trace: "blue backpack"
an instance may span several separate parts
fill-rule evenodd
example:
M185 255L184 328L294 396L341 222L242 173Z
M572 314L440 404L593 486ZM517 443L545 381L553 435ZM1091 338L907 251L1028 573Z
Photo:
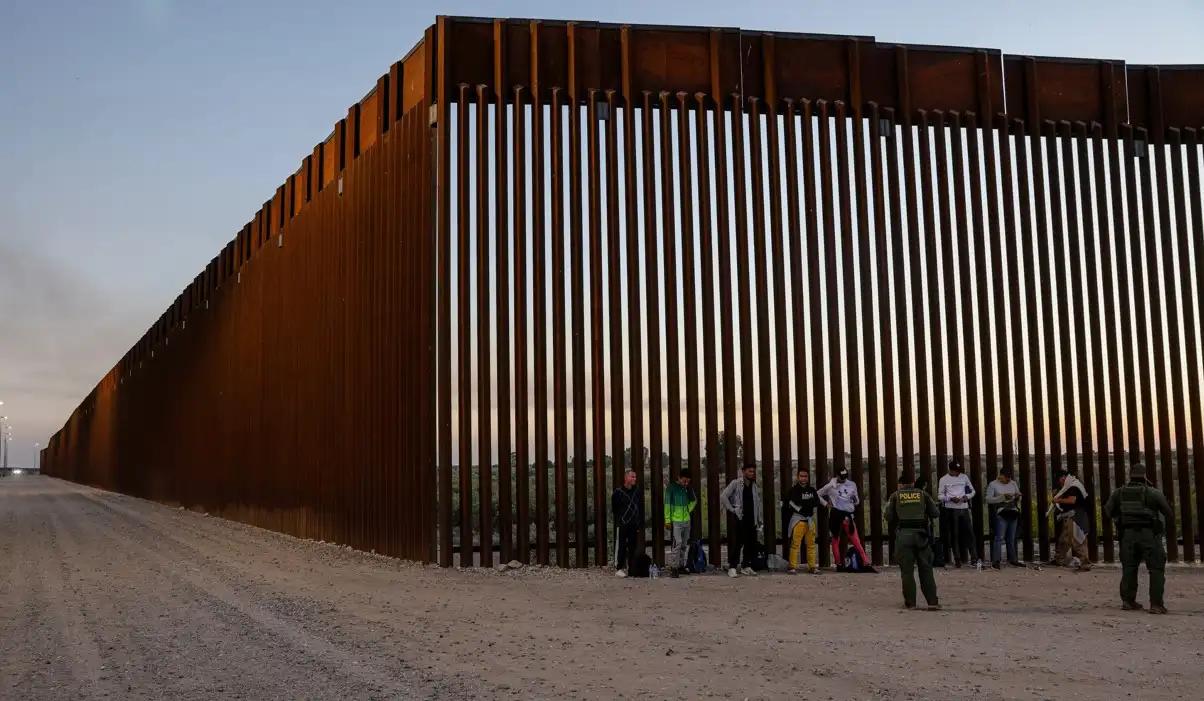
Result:
M708 570L708 561L704 550L701 546L698 541L692 541L689 546L687 556L687 569L691 572L697 574L705 574Z

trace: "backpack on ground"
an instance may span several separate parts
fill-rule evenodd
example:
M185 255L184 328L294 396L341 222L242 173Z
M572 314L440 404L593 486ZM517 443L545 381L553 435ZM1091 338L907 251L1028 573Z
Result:
M646 553L640 553L635 559L633 567L628 572L628 577L645 578L649 577L652 561L651 557Z
M844 559L844 567L846 572L855 573L875 573L876 569L869 563L864 561L855 547L849 546Z
M944 546L939 536L934 536L929 539L932 556L932 566L935 568L943 568L946 562Z
M768 553L764 545L759 542L755 542L747 546L752 550L752 554L749 558L752 564L752 569L757 572L769 570Z
M689 572L697 574L705 574L708 570L708 563L705 551L698 541L692 541L688 548L686 568Z

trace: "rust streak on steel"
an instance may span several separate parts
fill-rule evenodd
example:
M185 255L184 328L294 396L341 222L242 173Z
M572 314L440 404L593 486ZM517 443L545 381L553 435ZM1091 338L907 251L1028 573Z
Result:
M584 261L589 252L584 231L582 164L582 150L593 147L591 136L597 122L590 123L585 138L590 144L584 144L581 123L583 101L578 55L581 51L582 38L577 23L569 23L567 28L569 84L567 110L570 125L569 156L569 215L570 299L572 319L572 434L573 504L571 526L575 546L573 564L578 567L587 567L588 547L586 516L587 494L586 458L587 444L585 353L586 334L584 322ZM590 158L591 178L597 180L591 173L597 157L595 152Z
M601 173L599 120L597 91L591 88L588 92L587 116L589 208L589 240L590 328L591 397L593 480L593 512L597 520L594 536L594 566L603 566L606 562L605 494L607 481L605 464L606 446L606 403L604 346L605 342L604 317L602 227ZM586 566L584 554L587 532L586 514L580 508L577 514L579 566ZM577 449L578 456L582 456L584 449ZM584 457L580 457L579 462L584 464Z
M1110 181L1112 185L1112 205L1119 317L1119 335L1135 339L1133 311L1137 303L1139 275L1133 274L1129 261L1129 250L1133 250L1136 261L1140 262L1140 253L1136 239L1135 214L1135 186L1132 168L1133 147L1131 127L1125 126L1110 136L1114 151L1110 160ZM1142 394L1148 391L1148 385L1141 385L1139 357L1133 343L1120 342L1119 346L1125 381L1125 412L1127 419L1125 449L1130 462L1141 458L1141 434L1139 411ZM1126 472L1118 470L1115 476L1118 486L1126 482Z
M489 217L490 211L487 115L489 108L488 85L478 85L476 90L475 117L476 199L476 265L477 365L479 417L477 423L479 492L478 519L481 567L493 567L493 493L491 397L490 331L491 301L489 282ZM499 333L499 347L503 339Z
M460 567L473 567L472 490L472 424L471 361L470 341L472 337L470 306L471 295L470 260L470 209L468 127L469 116L468 103L468 84L460 84L457 112L457 237L455 254L457 262L458 377L459 399L457 410L460 512L459 535Z
M512 434L511 427L510 295L509 246L510 236L509 203L511 199L508 172L506 141L508 134L512 134L517 145L518 106L508 113L505 78L505 43L506 23L496 19L493 26L494 42L494 74L493 79L494 103L494 151L495 253L496 257L495 286L497 325L497 395L499 511L500 562L509 563L514 559L513 474L515 467L511 461ZM515 196L515 207L522 207Z
M622 343L623 325L621 293L621 265L620 224L618 160L617 104L614 91L609 89L606 93L606 205L607 221L606 226L607 260L606 283L609 289L608 309L610 366L610 394L612 489L621 487L625 468L624 441L623 347ZM609 530L606 526L609 511L603 461L596 456L595 461L603 467L596 467L596 488L601 496L595 513L596 563L604 566L607 561L606 546Z
M878 565L882 564L881 546L883 538L881 513L883 498L881 491L882 474L881 467L882 441L878 406L879 392L874 336L876 330L873 311L872 259L868 200L869 192L867 165L865 119L861 83L860 44L855 41L850 43L851 107L853 141L855 194L857 203L856 222L860 292L857 327L862 335L863 351L866 357L863 367L867 395L865 403L865 433L868 450L868 494L870 511L871 560ZM859 487L862 478L858 475Z
M795 436L797 443L798 469L810 472L809 463L811 449L810 440L809 412L802 408L810 406L806 346L806 279L803 266L803 248L804 244L800 210L801 191L799 178L803 165L799 161L798 115L794 100L787 98L785 102L785 174L786 184L787 236L790 243L789 273L792 285L789 303L784 312L789 316L794 339L794 350L793 365L789 367L797 384L796 399L799 409L796 414ZM792 534L786 533L784 539Z
M839 321L839 275L836 251L839 235L835 215L835 202L838 184L832 171L832 164L836 159L831 128L832 116L829 103L822 100L817 103L819 124L821 192L823 220L823 234L826 288L825 292L826 316L826 328L821 337L828 351L827 365L824 369L827 382L832 438L832 455L834 471L838 472L847 468L845 460L846 444L843 386L844 364L841 357L841 331Z
M824 285L820 256L821 234L818 221L816 162L817 152L815 124L812 102L802 100L802 144L803 172L807 235L807 273L809 280L809 303L808 312L810 324L813 423L815 435L815 480L820 487L828 480L828 469L830 424L827 406L829 396L828 367L826 356L826 339L823 323L821 298ZM827 566L830 553L826 546L827 522L821 518L818 542L820 564Z
M1140 133L1148 151L1140 158L1144 224L1143 237L1147 273L1146 284L1151 316L1152 344L1144 344L1141 348L1150 347L1154 362L1154 383L1149 386L1158 401L1157 441L1161 484L1173 513L1177 499L1174 488L1173 456L1171 434L1171 389L1168 385L1167 364L1167 330L1163 315L1164 307L1161 290L1159 268L1166 269L1166 244L1172 234L1167 203L1167 189L1161 180L1155 196L1154 178L1162 178L1161 168L1155 166L1164 162L1165 142L1163 133L1152 134L1144 130ZM1167 555L1170 562L1179 561L1178 538L1167 538ZM1160 237L1164 244L1161 263L1158 249L1158 244ZM1167 288L1173 292L1173 281L1163 278ZM1167 221L1167 226L1159 226L1156 221ZM1179 385L1177 376L1170 384ZM1181 357L1177 349L1173 356ZM1151 468L1155 462L1151 460L1148 464ZM1161 236L1156 236L1155 231L1161 231ZM1154 216L1156 204L1158 217ZM1176 338L1171 334L1172 344Z
M529 389L527 340L528 288L527 264L530 247L529 224L527 210L527 137L526 102L522 86L515 86L513 104L513 157L511 162L513 187L514 323L515 493L516 527L515 550L518 561L523 564L530 564L530 504L529 489L530 467L529 430Z
M941 471L949 456L945 366L944 357L945 344L940 311L940 288L938 282L940 274L939 245L946 232L938 226L937 215L936 166L930 130L937 131L943 129L943 113L933 112L934 121L930 122L928 112L921 110L919 127L920 159L920 186L924 220L925 276L928 305L925 325L930 335L928 356L931 362L933 401L932 427L935 434L935 464L926 472L935 484L939 478L931 470ZM954 553L959 562L961 557ZM945 290L949 286L946 279Z
M714 236L711 203L711 140L708 134L707 110L708 104L706 93L696 93L695 98L695 144L698 156L698 168L700 224L703 356L705 423L706 488L706 504L719 504L721 486L720 467L717 455L719 436L719 414L717 396L717 364L715 340L715 325ZM710 545L710 560L719 563L722 509L708 509L706 536Z
M438 559L441 566L448 567L452 565L452 491L451 370L450 325L451 321L450 214L450 133L449 129L451 96L447 76L447 20L441 18L438 23L439 42L437 120L435 137L437 150L436 167L438 182L436 186L437 258L438 294L436 320L438 334L436 356L438 378L436 394L438 398L439 520L438 528L440 545L438 549Z
M1188 150L1187 156L1188 196L1192 220L1192 237L1190 245L1194 255L1196 276L1199 277L1204 268L1204 207L1202 207L1201 172L1204 168L1204 164L1201 160L1199 147L1201 142L1199 129L1188 127L1185 131ZM1204 440L1196 437L1204 436L1204 403L1200 387L1204 380L1196 371L1200 366L1196 357L1199 349L1188 338L1190 365L1193 378L1190 385L1192 413L1192 435L1194 441ZM1204 450L1193 449L1194 484L1199 485L1204 484ZM1204 285L1197 283L1194 316L1200 323L1204 323ZM1197 486L1195 493L1195 514L1200 524L1204 524L1204 490ZM1192 302L1185 293L1183 304L1188 307ZM1201 545L1201 558L1204 559L1204 541ZM1118 467L1117 485L1121 484ZM1181 250L1187 250L1187 246L1181 246ZM1186 282L1187 276L1182 278Z
M1042 158L1041 121L1034 117L1028 122L1030 141L1029 152L1032 158L1033 190L1035 194L1036 228L1033 232L1037 240L1032 244L1036 249L1040 268L1030 267L1025 269L1041 279L1040 289L1043 312L1030 318L1043 322L1042 338L1047 339L1038 380L1043 384L1045 414L1050 448L1048 454L1054 458L1054 468L1061 451L1061 432L1057 416L1057 402L1055 382L1057 378L1056 348L1053 320L1052 279L1054 274L1051 267L1048 241L1049 235L1045 178L1046 171ZM1038 498L1037 511L1031 516L1038 521L1039 552L1042 562L1049 559L1049 520L1045 515L1048 507L1051 484L1049 459L1039 452L1035 489ZM1036 334L1030 333L1030 338L1036 338ZM1033 284L1031 292L1038 288Z
M607 260L606 283L609 290L608 308L610 368L610 395L612 488L621 487L626 464L623 453L625 449L623 368L626 364L623 357L622 263L620 233L620 221L619 188L618 105L614 90L607 90L606 95L606 204L607 222L606 226ZM604 499L596 518L596 530L604 523L609 509ZM601 528L605 540L607 529Z
M781 101L777 96L776 76L775 44L771 35L763 38L763 55L765 66L766 117L768 138L769 212L770 249L774 312L775 352L777 379L777 409L779 448L777 459L779 464L778 488L783 500L790 490L792 481L791 473L792 453L790 439L791 422L790 363L788 340L788 318L784 264L786 258L783 220L782 183L783 177L780 151L782 142ZM782 532L782 556L789 556L789 533ZM764 421L771 426L774 414L770 410ZM776 522L775 514L767 514L766 522ZM763 336L762 344L768 345L769 337ZM768 359L764 358L762 367L769 367ZM769 298L763 298L762 305L767 304ZM772 473L772 464L766 471Z
M567 379L566 354L568 349L566 336L565 265L564 159L565 153L563 117L564 109L562 89L553 86L551 90L550 115L550 151L549 155L551 190L551 264L552 338L551 342L553 387L553 439L555 483L556 566L568 568L570 536L569 528L568 457ZM570 190L570 197L575 197L576 187ZM570 121L575 113L569 108Z
M1200 355L1198 346L1193 340L1199 311L1194 307L1191 292L1190 259L1191 241L1189 228L1194 224L1188 218L1185 188L1186 183L1183 166L1183 157L1187 155L1191 164L1197 152L1194 134L1188 130L1186 142L1180 129L1170 129L1170 136L1172 168L1168 179L1175 191L1176 238L1178 249L1179 284L1178 295L1186 337L1181 347L1173 341L1170 348L1185 347L1187 351L1187 366L1179 370L1178 378L1187 385L1186 402L1176 402L1177 453L1179 462L1177 476L1180 490L1181 530L1184 540L1183 560L1189 561L1195 560L1195 524L1204 517L1204 513L1197 513L1193 520L1191 494L1191 473L1187 450L1188 418L1177 413L1190 406L1191 437L1204 437L1204 420L1201 416L1201 401L1200 378L1198 372ZM1167 313L1170 319L1180 318L1174 310ZM1195 228L1202 225L1197 217L1194 221ZM1173 288L1168 287L1174 300ZM1198 455L1193 455L1194 460L1199 461Z
M1074 224L1072 175L1064 175L1073 169L1073 159L1061 168L1062 178L1058 178L1059 170L1056 164L1062 161L1062 146L1068 139L1060 133L1062 125L1046 121L1048 167L1050 171L1050 188L1053 199L1053 220L1054 249L1052 254L1056 279L1059 285L1058 300L1057 345L1060 350L1061 406L1066 440L1062 466L1068 470L1075 467L1081 448L1075 400L1075 360L1073 355L1072 334L1074 323L1074 287L1068 263L1067 242L1071 238ZM1069 131L1069 123L1064 126Z
M641 194L637 185L637 175L641 165L636 155L636 97L631 88L631 63L629 42L630 28L624 27L620 31L622 87L623 93L624 226L627 254L628 320L627 327L629 374L629 400L631 412L631 461L627 467L635 470L639 486L643 487L646 466L644 458L643 360L641 336L642 327L639 271L640 229L639 206ZM640 527L636 546L643 552L645 543L644 528Z
M881 389L882 419L887 494L893 494L898 488L898 466L899 460L898 421L896 411L896 381L894 339L892 331L892 290L889 277L891 268L890 252L892 232L888 227L888 203L886 191L892 184L885 181L883 140L889 144L893 134L884 133L882 120L884 116L877 103L871 102L869 108L871 176L874 213L875 257L870 259L867 252L863 258L863 270L873 270L873 274L866 273L868 279L877 281L878 333L867 332L866 339L867 345L876 337L882 365ZM875 531L879 536L873 545L875 563L893 562L893 532L882 538L879 525ZM876 469L871 471L871 495L881 488ZM871 519L881 520L880 505L871 512ZM883 541L889 542L884 559L881 552ZM879 402L878 397L871 397L870 402ZM868 233L862 240L868 244ZM893 152L889 157L894 160Z
M965 123L963 115L953 111L950 115L955 213L952 214L955 225L958 265L958 291L962 313L960 327L963 336L953 356L964 360L965 384L965 400L968 422L968 441L961 440L961 399L955 401L956 452L960 459L969 463L969 472L977 494L974 501L972 515L978 558L984 557L983 535L983 500L989 478L984 479L981 457L982 446L979 401L979 373L973 333L975 326L975 307L971 292L975 275L974 257L982 255L980 251L972 251L970 225L967 213L967 168L963 136ZM946 256L946 277L952 279L953 262ZM951 333L957 334L957 321L950 324ZM980 264L985 268L985 257ZM968 132L975 139L977 134Z
M847 449L851 457L850 473L861 494L865 494L863 479L864 444L860 384L861 367L858 340L859 332L856 275L857 258L854 254L854 244L861 232L860 228L854 228L852 206L851 169L849 159L849 111L843 102L836 102L837 146L839 150L837 164L839 181L842 296L844 300L845 360L848 385L848 420L850 428L850 443ZM860 110L855 107L853 117L855 121L860 121ZM859 513L857 522L864 523ZM857 175L863 178L864 173L860 170ZM855 133L861 135L859 127Z
M997 245L996 261L992 267L997 291L996 306L1002 307L1002 298L997 295L1006 274L1010 283L1009 306L1007 312L998 315L996 334L1002 334L1005 340L998 346L1001 412L1003 444L998 451L1004 463L1018 469L1023 491L1027 494L1029 473L1028 461L1018 465L1017 444L1013 442L1012 407L1016 409L1018 439L1030 456L1043 448L1043 443L1035 450L1028 429L1028 420L1030 396L1024 373L1024 345L1023 341L1018 257L1023 240L1032 238L1027 234L1030 210L1026 204L1021 205L1025 227L1018 227L1014 208L1010 205L1004 208L1004 237ZM1026 202L1028 197L1028 174L1025 166L1014 176L1012 167L1014 151L1023 152L1023 140L1018 137L1014 141L1009 136L1006 117L998 114L996 118L1000 125L1004 201L1010 203L1015 201L1018 188L1020 202ZM1008 337L1012 347L1012 366L1008 365L1006 351ZM1025 543L1031 543L1031 530L1025 521L1021 527L1025 528ZM1033 401L1035 416L1043 416L1039 402ZM984 338L984 356L990 343ZM983 251L987 251L989 244L984 240ZM1027 511L1030 501L1026 500L1023 509ZM1017 152L1017 163L1023 163Z
M950 412L948 421L950 440L947 444L948 454L954 460L965 461L965 451L962 380L960 364L962 352L957 315L957 301L961 296L955 275L954 263L956 240L954 211L955 203L950 191L949 158L950 151L949 132L953 123L950 115L936 111L934 164L939 201L936 205L939 225L939 237L943 286L942 291L944 318L937 323L945 329L947 339L941 344L946 350L948 380L940 382L949 388L947 395ZM975 482L976 490L981 490L982 486ZM972 479L976 476L971 468Z
M723 461L725 481L735 479L738 473L738 459L733 438L737 430L736 376L734 352L734 319L732 299L731 242L728 165L730 152L728 137L728 121L721 97L718 58L719 33L712 30L710 37L712 92L713 106L713 128L716 142L715 169L718 244L717 279L719 294L719 315L722 373L724 448ZM729 537L729 547L734 543L736 523L731 514L724 516ZM709 551L710 561L721 563L719 542L713 540Z
M915 138L915 126L909 116L903 127L904 191L907 198L907 228L909 243L909 267L912 319L912 335L914 339L915 377L912 409L919 435L919 466L916 476L931 482L933 473L928 382L927 329L924 312L924 293L922 233L921 226L921 206L916 175L916 159L924 154L917 153Z
M656 164L654 143L653 104L650 93L645 90L643 94L642 117L642 168L644 223L645 280L647 297L646 321L648 373L649 463L645 469L650 473L651 481L652 518L659 520L663 504L664 480L662 454L662 426L660 344L660 318L657 225L657 203L655 182ZM664 530L653 520L652 535L653 560L658 566L663 565ZM642 553L643 539L639 544ZM645 470L640 470L641 480Z
M547 233L546 226L547 204L547 161L545 157L546 123L539 80L540 25L533 22L530 26L531 69L532 141L531 161L532 181L532 271L533 275L532 296L532 312L534 325L532 342L534 353L532 360L534 401L534 466L536 486L536 563L546 566L550 564L549 541L548 435L547 296Z
M751 96L748 100L750 131L750 151L752 191L753 237L754 259L753 264L757 314L757 347L762 356L758 363L759 385L758 412L765 412L761 421L762 437L759 456L764 517L764 535L766 548L773 552L776 532L775 524L776 504L774 493L773 393L771 367L768 356L770 346L769 325L769 297L766 268L766 244L768 236L765 220L765 182L764 131L760 111L760 100Z
M1187 271L1187 224L1183 198L1182 157L1182 130L1168 129L1170 158L1161 144L1155 150L1160 173L1159 202L1161 241L1161 265L1166 296L1167 348L1171 363L1170 386L1174 433L1173 448L1165 429L1162 449L1163 461L1177 464L1174 470L1167 473L1166 487L1169 491L1174 478L1177 482L1184 561L1193 561L1195 544L1194 521L1191 511L1191 485L1187 462L1188 449L1185 385L1191 387L1184 366L1182 349L1186 346L1194 353L1195 343L1184 344L1180 337L1179 320L1185 321L1184 329L1194 329L1194 315L1190 311L1190 287ZM1176 226L1173 231L1169 223L1172 205L1168 198L1173 187ZM1176 239L1182 243L1179 249L1179 272L1176 276L1173 252ZM1177 290L1176 281L1183 281ZM1199 402L1190 406L1198 408Z
M698 332L696 288L694 202L693 184L695 160L690 133L689 95L680 91L676 109L678 156L678 170L681 193L680 205L681 237L682 299L685 371L684 375L686 402L686 458L692 481L691 488L696 492L701 479L699 396L697 336ZM691 534L701 535L701 509L696 508L691 515Z
M900 168L900 162L903 157L900 147L900 127L893 109L882 110L889 127L887 162L890 221L894 321L896 325L897 350L896 354L900 415L899 421L900 439L900 476L914 476L915 446L914 394L910 356L911 341L908 323L908 283L905 266L907 261L906 240L904 233L904 206L910 206L910 201L904 198L905 183ZM894 478L893 484L897 489L898 479Z
M665 365L667 392L668 475L670 480L676 480L681 468L681 437L680 355L679 338L680 329L677 239L678 230L676 184L681 176L675 170L673 152L672 104L667 90L659 93L659 136L660 156L659 167L662 228L665 307ZM661 514L658 508L654 514Z
M1014 148L1017 173L1015 184L1022 217L1014 232L1001 246L994 260L1005 260L1011 277L1019 283L1019 273L1024 270L1024 295L1027 313L1027 330L1029 373L1025 376L1023 364L1017 364L1010 377L1019 397L1016 404L1022 436L1027 422L1024 418L1025 403L1019 399L1027 398L1029 411L1032 415L1034 428L1023 448L1030 458L1017 466L1021 489L1027 492L1035 488L1030 480L1034 461L1039 475L1044 468L1046 452L1044 407L1041 400L1042 372L1040 348L1035 275L1035 245L1033 235L1028 149L1024 122L1015 119L1010 131L1014 136ZM1031 561L1034 556L1031 525L1034 518L1045 519L1044 513L1033 513L1030 498L1024 501L1019 529L1024 531L1021 541L1025 559ZM1020 294L1014 294L1011 313L1013 344L1018 357L1025 345L1018 307ZM1000 395L1007 396L1005 359L1001 357L999 371L1001 380ZM1003 135L1008 133L1006 117L999 115ZM1002 141L1009 146L1003 152L1010 157L1011 142L1005 137ZM992 277L999 278L998 274L993 263ZM1008 168L1004 173L1006 178L1011 178ZM1001 249L1007 244L1006 253Z
M1098 305L1089 304L1085 273L1082 267L1083 228L1080 224L1080 211L1084 220L1089 217L1089 194L1085 189L1089 182L1086 172L1086 130L1084 124L1071 125L1067 122L1061 122L1061 142L1067 203L1068 233L1070 312L1074 326L1076 355L1075 362L1077 385L1078 409L1075 413L1080 422L1080 438L1082 466L1080 476L1089 494L1098 494L1095 488L1095 458L1092 438L1090 368L1090 339L1087 332L1087 314L1098 311ZM1088 535L1088 548L1092 562L1097 560L1097 533L1092 528ZM1075 144L1081 156L1079 167L1075 167Z
M1123 135L1126 153L1124 164L1126 170L1129 249L1132 257L1130 274L1132 282L1133 308L1136 312L1134 319L1138 342L1133 347L1142 395L1141 420L1143 439L1143 452L1148 479L1157 484L1155 431L1157 418L1154 408L1158 390L1153 377L1148 354L1153 334L1146 312L1146 294L1151 281L1142 265L1142 244L1150 227L1143 228L1141 213L1149 210L1152 205L1148 200L1140 201L1138 180L1141 175L1138 163L1149 158L1148 144L1144 133L1134 131L1131 125L1125 125Z
M735 210L733 214L736 235L737 295L739 310L739 347L749 351L752 347L752 330L748 242L747 157L745 150L746 129L743 99L735 93L731 98L733 149L733 183ZM756 406L751 352L742 352L741 357L740 384L742 410L744 466L754 464L757 455L755 429Z
M1111 434L1104 434L1104 418L1099 419L1101 453L1111 452L1114 471L1120 472L1125 461L1122 456L1125 449L1123 403L1121 392L1123 373L1118 348L1122 334L1119 328L1115 308L1115 276L1113 266L1113 235L1109 228L1109 211L1112 201L1109 191L1105 163L1105 149L1102 124L1096 122L1091 125L1091 140L1095 194L1095 223L1094 232L1099 248L1098 263L1090 258L1087 263L1089 274L1102 270L1102 302L1099 308L1103 316L1102 322L1096 324L1096 343L1100 353L1097 357L1097 398L1101 394L1105 350L1107 367L1111 370L1107 391L1107 404L1111 418ZM1112 562L1115 556L1113 522L1106 518L1103 522L1103 538L1104 560ZM1113 481L1111 472L1101 465L1100 476L1100 495L1111 494ZM1115 483L1118 487L1124 483L1124 474L1118 474ZM1095 408L1103 415L1102 409L1104 405L1101 401ZM1111 441L1110 451L1104 449L1108 437ZM1088 246L1089 257L1094 251L1094 247Z
M1046 166L1050 196L1049 205L1049 227L1041 233L1047 238L1050 265L1048 279L1053 312L1048 319L1047 351L1050 359L1050 367L1056 368L1056 376L1051 380L1056 388L1058 425L1064 440L1061 450L1054 450L1055 465L1059 469L1069 469L1078 450L1076 418L1074 412L1073 360L1071 356L1071 318L1069 284L1065 254L1066 227L1063 213L1066 205L1063 181L1060 177L1059 139L1056 124L1051 120L1042 120L1041 131L1044 135ZM1051 420L1056 415L1051 411Z

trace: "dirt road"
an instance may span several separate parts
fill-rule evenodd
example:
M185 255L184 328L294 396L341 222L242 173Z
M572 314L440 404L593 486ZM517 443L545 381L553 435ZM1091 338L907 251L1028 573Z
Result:
M831 699L1196 699L1204 682L1204 571L1176 569L1168 579L1170 617L1121 613L1115 600L1116 570L1077 575L1052 571L938 572L944 613L900 612L897 571L877 575L769 576L735 581L719 576L621 582L601 571L445 571L392 561L39 477L0 480L0 699L458 699L462 698Z

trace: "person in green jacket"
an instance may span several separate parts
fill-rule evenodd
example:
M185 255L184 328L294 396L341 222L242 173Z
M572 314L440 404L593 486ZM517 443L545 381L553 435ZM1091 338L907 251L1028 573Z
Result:
M692 476L689 470L682 469L675 483L670 484L666 490L664 508L665 527L671 531L678 573L687 574L687 558L691 527L690 519L697 502L697 498L690 485Z

